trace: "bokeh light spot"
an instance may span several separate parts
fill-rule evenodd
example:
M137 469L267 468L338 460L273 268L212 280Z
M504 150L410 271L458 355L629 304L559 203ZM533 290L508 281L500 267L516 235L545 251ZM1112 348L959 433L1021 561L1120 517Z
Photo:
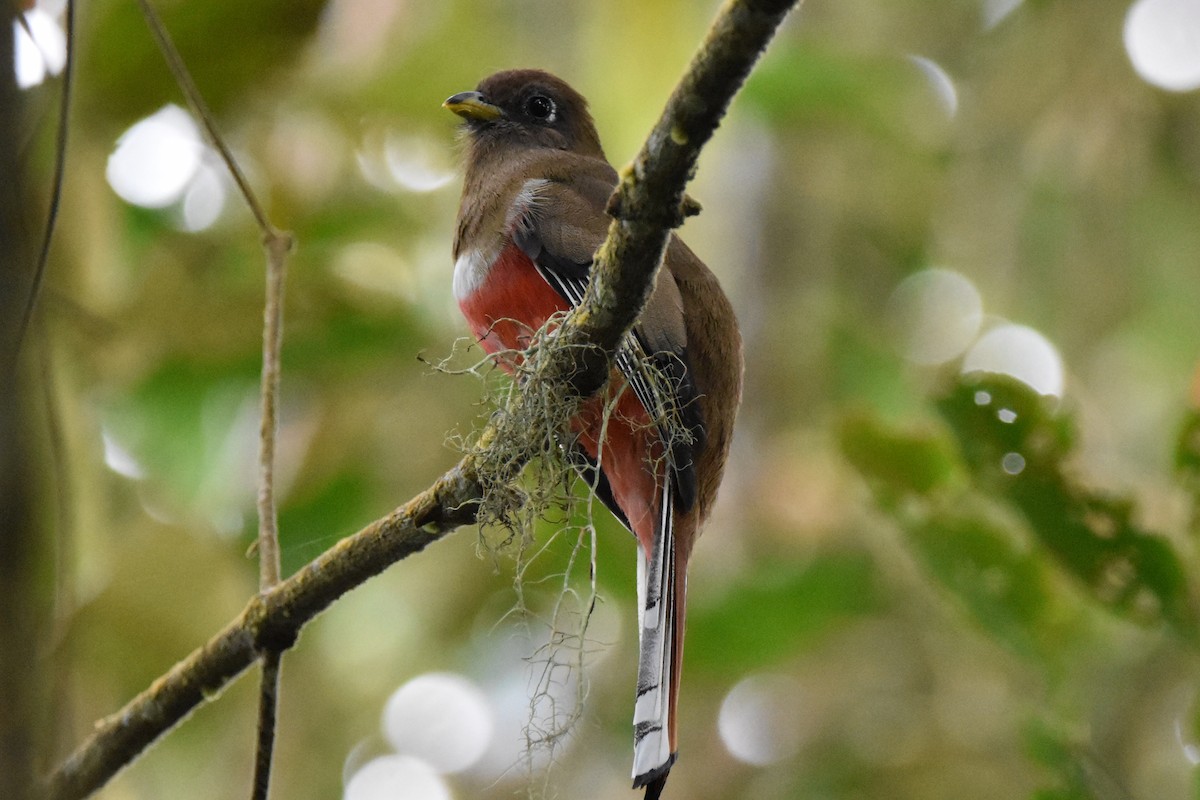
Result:
M1149 83L1160 88L1181 92L1200 88L1200 3L1196 0L1137 0L1130 8L1125 19L1124 44L1132 65L1138 74Z
M981 336L966 355L961 370L962 374L982 372L1008 375L1023 382L1040 394L1061 397L1064 385L1064 374L1062 360L1057 350L1042 334L1026 326L1007 323L991 329Z
M102 429L102 439L104 450L104 461L109 468L118 474L135 480L139 480L145 477L145 471L128 449L121 445L108 430Z
M384 158L390 174L399 187L408 191L420 193L434 191L450 183L455 177L456 171L448 162L446 148L437 146L428 138L417 136L404 136L393 133L386 138L384 146Z
M948 117L952 118L956 115L959 103L957 90L952 78L941 66L931 59L920 55L910 54L908 58L920 71L937 98L939 104Z
M1016 475L1021 473L1024 469L1026 465L1026 461L1020 453L1014 452L1010 452L1003 455L1000 463L1002 468L1008 475Z
M192 232L197 232L209 228L217 221L224 207L227 193L222 174L207 164L201 164L194 177L187 187L183 196L181 209L183 229Z
M463 676L447 673L429 673L410 680L395 691L385 704L382 723L384 735L398 753L419 756L439 773L454 773L469 768L484 754L491 742L494 727L492 711L485 694L472 682Z
M1200 766L1200 747L1185 734L1185 723L1182 717L1177 717L1175 721L1175 734L1176 740L1182 751L1185 758L1190 765L1195 766Z
M379 189L390 192L428 193L443 188L453 181L457 173L447 148L428 136L412 133L399 133L386 123L376 123L367 127L355 156L361 175L372 185Z
M798 751L804 737L802 705L803 701L802 688L797 680L781 675L756 674L743 679L731 689L722 703L718 719L718 732L725 746L734 757L743 762L758 766L770 764L795 755Z
M66 40L64 32L54 17L43 9L35 7L25 12L24 17L28 31L18 21L14 21L14 62L17 85L23 90L40 84L48 74L59 74L65 66L66 56Z
M974 285L961 274L947 269L934 268L920 271L904 279L894 291L889 303L890 317L898 334L902 352L911 361L924 365L939 364L959 356L970 344L977 334L983 319L982 300Z
M1023 0L983 0L984 29L990 29L996 26L1014 11L1021 6Z
M385 755L370 760L354 773L344 788L343 800L451 800L452 794L444 781L428 763L411 755Z
M180 198L200 167L204 147L195 123L184 110L174 105L168 105L131 126L118 140L117 147L108 159L106 177L113 190L126 202L148 208L165 208Z

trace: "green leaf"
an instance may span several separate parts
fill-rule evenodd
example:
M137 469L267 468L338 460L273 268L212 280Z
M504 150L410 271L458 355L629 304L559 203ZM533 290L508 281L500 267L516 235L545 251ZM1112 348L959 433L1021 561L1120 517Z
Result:
M172 502L203 512L236 512L243 506L253 507L253 490L243 491L234 477L242 454L238 421L245 422L247 414L255 414L258 379L254 363L201 363L179 360L168 361L130 392L105 409L104 420L110 435L140 463L148 479L166 490Z
M1088 788L1085 770L1081 764L1077 745L1069 741L1066 734L1053 728L1046 721L1036 720L1024 730L1026 749L1032 759L1056 775L1058 786L1039 790L1032 795L1032 800L1093 800L1093 795Z
M1174 458L1176 470L1184 486L1192 494L1192 513L1191 530L1194 537L1200 535L1200 410L1191 407L1187 412L1177 440Z
M863 553L825 555L803 563L773 562L762 563L726 592L724 599L715 605L694 604L689 611L687 652L688 663L698 669L725 675L736 675L748 669L760 669L806 646L847 619L871 613L879 606L874 563Z
M967 611L985 631L1021 655L1048 659L1053 653L1056 636L1056 603L1041 561L1010 531L981 517L949 514L907 526L908 537L924 564L937 581L959 599Z
M808 121L842 121L865 129L886 140L900 139L905 133L899 122L904 103L919 86L915 70L908 72L901 61L890 59L867 60L828 48L822 49L818 43L806 42L788 47L781 44L760 66L747 83L744 94L748 101L759 106L776 121L791 126Z
M1200 486L1200 410L1190 409L1186 415L1177 440L1175 455L1175 467L1186 479Z
M247 91L270 81L276 71L291 64L315 30L324 4L321 0L271 0L248 3L215 0L203 3L155 3L163 22L209 107L219 113L227 106L244 97ZM91 45L83 50L80 74L87 76L88 89L79 97L86 105L86 116L114 118L128 124L168 102L184 105L183 98L152 37L136 2L102 2L90 7L83 33ZM219 42L220 57L213 56L212 47Z
M1053 398L1040 397L1024 384L999 375L965 377L937 406L958 436L959 444L979 484L1023 513L1038 540L1055 556L1066 571L1085 584L1099 603L1144 623L1165 620L1190 639L1196 636L1196 616L1182 562L1165 537L1143 529L1132 520L1132 502L1088 489L1069 476L1063 463L1071 453L1075 433L1069 413L1056 409Z
M870 480L877 482L896 492L909 492L925 495L952 482L959 468L952 445L932 430L901 431L886 426L874 417L863 415L848 416L842 421L839 431L839 442L842 453L858 471Z
M977 475L992 478L1008 474L1004 468L1005 456L1010 453L1020 453L1026 468L1024 474L1055 471L1074 445L1075 433L1071 416L1059 408L1060 402L1057 398L1039 395L1024 383L1006 376L975 373L960 378L949 393L937 402L937 408L958 436L960 448ZM1000 483L1001 489L1009 484Z

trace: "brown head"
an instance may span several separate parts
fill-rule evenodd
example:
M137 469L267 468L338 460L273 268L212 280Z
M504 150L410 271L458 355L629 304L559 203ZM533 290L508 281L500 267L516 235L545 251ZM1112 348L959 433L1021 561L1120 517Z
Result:
M544 148L572 151L579 154L605 158L585 98L560 79L542 70L524 69L499 72L483 80L474 91L456 94L445 101L444 106L465 120L465 125L474 146L490 150L495 147Z

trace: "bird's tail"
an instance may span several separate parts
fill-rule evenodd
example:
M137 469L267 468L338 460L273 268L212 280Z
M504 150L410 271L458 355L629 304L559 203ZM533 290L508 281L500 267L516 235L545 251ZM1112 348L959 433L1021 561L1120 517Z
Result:
M661 494L661 502L650 554L639 544L637 577L640 614L639 638L640 652L634 720L634 749L633 788L646 787L646 800L656 800L660 795L668 773L676 758L676 708L682 651L686 582L684 565L678 562L687 555L678 552L674 527L674 507L669 481Z

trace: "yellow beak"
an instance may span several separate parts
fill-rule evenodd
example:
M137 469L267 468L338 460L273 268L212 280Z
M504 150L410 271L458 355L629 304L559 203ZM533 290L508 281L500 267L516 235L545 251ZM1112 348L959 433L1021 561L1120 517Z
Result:
M465 119L481 121L492 121L504 115L500 108L485 101L479 92L471 91L456 94L447 99L442 105L447 109Z

